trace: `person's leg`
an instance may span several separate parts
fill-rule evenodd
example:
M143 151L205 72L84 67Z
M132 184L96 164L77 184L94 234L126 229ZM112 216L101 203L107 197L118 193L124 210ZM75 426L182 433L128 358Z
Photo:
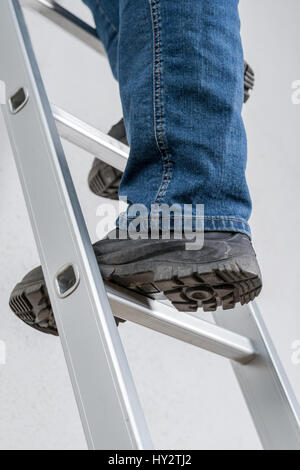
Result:
M99 37L105 46L114 76L118 80L119 35L120 15L119 0L83 0L86 5L90 8L93 14ZM118 193L119 185L121 180L122 174L108 165L96 159L89 176L89 184L91 191L100 196L114 199L118 199ZM249 91L253 86L253 72L250 66L245 63L244 92L244 101L246 102L249 97ZM126 144L126 131L122 120L117 127L118 133L115 132L116 126L111 130L110 135L117 139L121 136L121 141ZM125 20L124 29L127 32L127 23ZM138 4L136 8L140 8Z
M251 211L251 204L245 177L247 146L242 116L244 63L240 34L240 23L238 11L238 0L186 0L180 3L169 0L141 0L134 2L127 0L120 0L119 77L121 95L128 138L131 149L129 161L120 189L120 196L127 196L131 203L143 203L150 209L151 204L205 204L205 230L228 230L250 234L248 223Z
M119 31L119 0L82 0L90 9L93 15L98 34L99 37L104 46L108 56L113 74L116 79L118 79L118 53Z
M118 80L118 56L119 34L119 0L82 0L90 9L93 15L99 38L102 42L105 48L110 64L112 72L116 80ZM89 187L92 192L97 195L108 199L117 200L119 188L122 176L122 172L103 162L99 159L95 158L94 162L89 174L88 181ZM109 135L114 138L127 145L126 132L123 119L110 129Z
M205 204L205 237L203 246L189 251L186 239L176 239L173 232L168 240L160 235L159 239L121 239L110 237L95 244L94 249L103 279L149 296L164 294L178 310L193 312L199 308L214 312L219 306L229 310L239 303L246 304L259 295L262 287L261 274L251 242L248 221L251 211L251 204L245 177L246 155L246 139L241 113L243 97L243 56L239 29L238 0L186 0L179 2L172 0L120 0L118 47L115 74L119 80L125 118L131 153L121 186L121 195L127 196L131 204L139 203L151 210L151 205ZM10 299L11 308L21 319L35 328L48 333L57 334L55 323L41 268L37 268L23 279L15 288ZM102 1L95 1L94 8L101 6Z

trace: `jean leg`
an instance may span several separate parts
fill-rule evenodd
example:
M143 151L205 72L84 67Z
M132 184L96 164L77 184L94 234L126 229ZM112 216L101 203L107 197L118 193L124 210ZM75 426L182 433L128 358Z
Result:
M119 0L82 0L91 10L94 17L95 23L97 29L98 35L104 46L108 56L113 74L116 79L118 79L118 53L119 31Z
M120 0L119 75L119 80L125 120L131 152L120 190L120 196L127 196L130 203L141 203L150 208L151 204L205 204L205 229L243 232L251 235L248 222L251 212L251 202L245 176L247 153L247 144L244 126L241 114L243 101L243 53L240 34L240 23L238 11L238 0Z

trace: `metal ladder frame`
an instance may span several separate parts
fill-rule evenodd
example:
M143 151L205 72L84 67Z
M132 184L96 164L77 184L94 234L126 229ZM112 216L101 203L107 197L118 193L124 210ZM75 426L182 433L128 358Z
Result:
M128 148L55 106L50 107L30 41L19 0L0 0L0 102L9 134L43 269L85 434L90 449L152 449L153 447L112 312L120 318L130 321L230 359L263 446L267 450L292 449L300 450L300 408L255 303L225 313L218 311L214 316L216 324L176 311L167 304L149 299L120 288L103 283L69 171L59 136L88 151L120 170L124 170L128 156ZM104 52L95 30L52 0L22 0L22 4L35 10L98 52ZM59 274L67 267L72 267L76 281L68 296L62 296L58 288ZM41 178L40 174L47 174L47 180Z

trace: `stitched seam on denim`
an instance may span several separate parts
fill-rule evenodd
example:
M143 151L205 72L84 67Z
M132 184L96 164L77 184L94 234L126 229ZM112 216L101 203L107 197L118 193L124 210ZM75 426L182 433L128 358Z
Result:
M107 22L113 29L116 32L114 33L118 33L118 29L107 15L101 5L99 0L98 0L97 5L97 9L98 7L99 12Z
M155 137L158 149L162 157L163 170L162 181L155 200L156 205L162 203L164 196L165 196L172 177L172 165L170 160L163 127L164 115L162 95L162 69L161 46L160 21L159 4L159 0L149 0L153 27L154 43L154 74L153 78L154 84L154 108L155 130Z
M203 216L205 217L194 216L196 217L184 217L184 219L189 220L197 220L218 221L225 221L234 222L248 226L250 225L247 222L242 219L238 219L233 217L221 217L223 216L217 217L209 217ZM119 217L120 218L130 219L131 218L135 219L137 217L126 215L121 214ZM139 220L147 220L150 218L148 217L142 217L144 218L139 217ZM166 220L169 219L165 217L163 218L161 217L162 220ZM173 219L179 217L172 217Z

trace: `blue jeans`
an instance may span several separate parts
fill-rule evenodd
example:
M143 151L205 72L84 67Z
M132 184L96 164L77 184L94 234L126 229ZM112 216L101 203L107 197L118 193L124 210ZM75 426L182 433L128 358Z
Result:
M248 223L251 213L251 201L246 181L247 141L241 113L243 104L244 64L238 9L239 0L82 0L92 9L99 36L107 51L113 73L119 83L127 135L131 150L129 160L120 188L120 196L126 196L131 204L143 204L150 210L151 205L203 204L205 209L204 224L205 231L224 231L241 232L251 236Z

